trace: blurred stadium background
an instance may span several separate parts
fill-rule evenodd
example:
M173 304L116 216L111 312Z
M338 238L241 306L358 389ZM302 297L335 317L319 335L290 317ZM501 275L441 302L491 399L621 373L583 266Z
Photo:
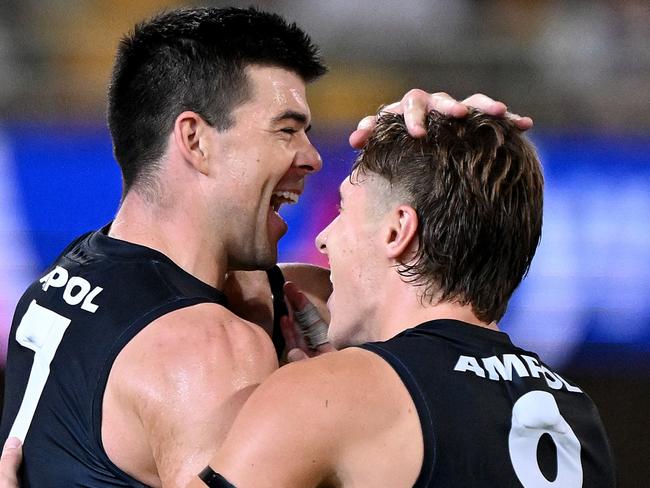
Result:
M120 181L104 119L106 86L117 41L136 21L162 9L183 5L256 5L279 13L303 26L322 48L332 72L308 90L315 122L313 137L325 160L325 169L311 180L299 206L284 209L291 230L281 243L281 258L325 264L312 245L315 235L334 216L339 181L345 176L355 153L347 146L347 136L360 117L401 96L409 87L446 91L459 98L480 91L507 102L512 111L533 116L537 126L529 133L541 152L547 182L543 239L531 272L513 300L502 326L520 344L539 351L545 359L584 386L599 406L612 440L622 487L647 486L650 430L650 216L650 7L648 0L548 1L520 0L361 0L225 2L183 2L147 0L0 0L0 363L2 367L13 308L24 286L38 275L72 237L110 221L120 198Z

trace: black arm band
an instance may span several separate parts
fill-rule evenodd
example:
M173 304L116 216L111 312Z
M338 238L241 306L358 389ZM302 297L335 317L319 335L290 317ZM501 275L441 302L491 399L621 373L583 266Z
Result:
M284 298L283 288L285 281L283 274L277 265L267 271L270 286L273 297L273 325L272 340L274 344L278 358L281 358L284 352L286 344L280 326L280 318L288 313Z
M227 481L224 477L217 473L208 465L200 472L198 476L208 487L213 488L236 488L234 485Z

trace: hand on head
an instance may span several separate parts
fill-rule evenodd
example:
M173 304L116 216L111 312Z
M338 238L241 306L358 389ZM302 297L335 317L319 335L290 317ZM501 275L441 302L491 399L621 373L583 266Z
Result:
M410 134L414 137L424 136L425 132L423 124L427 113L434 110L446 115L461 118L466 116L470 107L490 115L508 118L514 121L517 127L522 130L528 130L534 125L531 117L523 117L507 111L506 105L483 94L475 94L461 101L456 100L446 93L440 92L431 94L422 90L412 89L404 95L401 101L390 104L384 107L381 111L404 114L405 121ZM352 132L349 138L350 145L358 149L362 148L375 127L376 121L376 115L365 117L360 121L356 130Z

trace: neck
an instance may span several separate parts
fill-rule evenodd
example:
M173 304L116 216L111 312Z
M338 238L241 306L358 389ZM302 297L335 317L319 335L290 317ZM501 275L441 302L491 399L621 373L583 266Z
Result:
M496 322L487 323L480 320L473 311L471 306L450 302L445 302L430 304L422 304L419 293L420 288L404 282L397 276L398 282L395 282L389 294L381 302L386 305L381 307L382 309L377 311L376 317L380 317L379 322L381 336L378 340L387 340L403 331L428 321L440 319L450 319L465 322L476 326L495 330L499 330ZM399 307L394 307L395 303L399 303Z
M110 237L145 246L163 253L182 269L204 282L219 289L223 288L227 267L227 257L222 243L214 240L214 233L209 234L202 230L202 223L196 215L188 215L187 208L199 210L195 205L182 201L182 195L172 204L153 203L144 198L136 190L131 190L125 197L116 216L109 232Z

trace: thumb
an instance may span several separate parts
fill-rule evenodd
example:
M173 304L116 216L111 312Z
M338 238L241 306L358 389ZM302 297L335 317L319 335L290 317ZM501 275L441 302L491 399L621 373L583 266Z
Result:
M284 292L293 314L294 319L309 346L314 349L323 344L328 342L327 336L328 326L318 312L316 308L298 288L293 282L287 282L284 286Z
M2 485L7 486L17 487L17 473L23 457L21 441L15 437L11 437L6 440L4 445L0 459L0 479L11 482L11 485Z
M309 357L308 354L304 351L299 348L292 348L287 354L287 358L288 362L295 362L310 358Z
M1 457L4 459L5 457L9 457L17 459L19 463L22 459L22 451L21 447L22 445L21 441L16 437L9 437L6 441L3 448Z
M288 280L284 285L283 290L286 298L288 302L292 309L300 311L304 309L308 305L309 301L302 291L301 292L296 284Z

